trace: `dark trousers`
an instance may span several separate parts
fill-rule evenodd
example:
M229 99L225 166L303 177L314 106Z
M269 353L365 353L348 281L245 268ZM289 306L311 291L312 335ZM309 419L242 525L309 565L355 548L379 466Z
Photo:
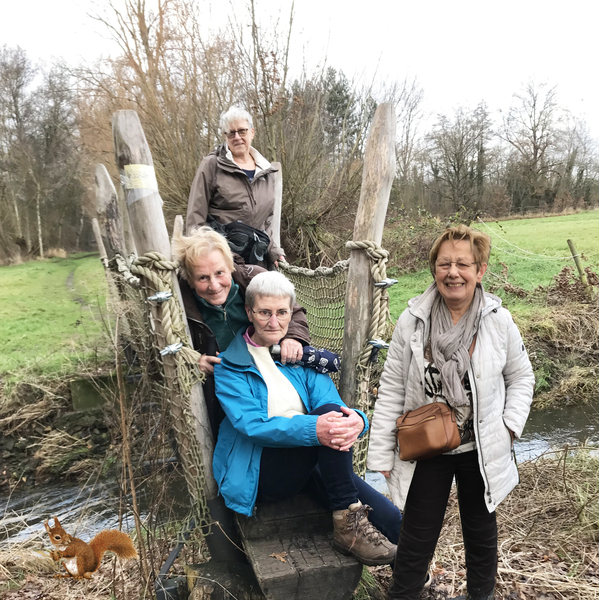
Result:
M276 448L263 448L261 460L258 493L258 502L273 502L290 498L305 490L330 511L346 509L359 499L363 504L367 504L373 509L369 514L369 518L375 527L393 543L397 542L402 519L401 512L390 500L375 490L353 472L352 452L342 452L323 446ZM339 411L339 406L327 403L309 414L316 415L324 414L331 411Z
M424 584L429 563L432 558L442 526L452 482L455 475L458 492L458 498L466 560L468 592L474 597L483 596L494 589L497 566L497 529L495 512L489 513L485 504L484 484L479 468L477 450L451 456L443 455L418 462L407 497L392 581L389 591L389 600L416 600Z

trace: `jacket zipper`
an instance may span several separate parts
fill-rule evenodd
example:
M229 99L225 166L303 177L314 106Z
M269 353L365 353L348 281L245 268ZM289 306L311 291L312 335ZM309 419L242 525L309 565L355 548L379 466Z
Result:
M479 431L480 412L479 397L474 370L474 365L470 371L472 375L471 380L471 384L473 384L476 396L477 412L475 420L476 433L478 442L477 446L480 454L482 475L485 482L485 486L487 490L486 494L490 503L492 503L492 497L489 483L485 468L485 458L482 451L482 446L480 443L480 429Z

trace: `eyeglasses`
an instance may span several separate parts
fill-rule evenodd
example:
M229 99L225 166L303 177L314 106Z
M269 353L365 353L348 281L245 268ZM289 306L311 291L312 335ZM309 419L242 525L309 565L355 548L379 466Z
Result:
M249 130L248 128L241 128L243 129L233 130L225 133L228 139L234 139L237 133L242 138L246 136Z
M279 322L288 320L291 316L291 311L286 309L282 309L278 310L274 313L270 310L262 309L255 311L252 308L252 313L256 315L256 318L260 321L264 322L268 322L274 314Z
M437 263L435 265L436 270L443 272L447 272L450 270L452 265L455 265L459 272L464 272L469 270L472 265L477 265L480 263L476 262L468 263L460 261L456 262L451 262L447 261L449 262Z

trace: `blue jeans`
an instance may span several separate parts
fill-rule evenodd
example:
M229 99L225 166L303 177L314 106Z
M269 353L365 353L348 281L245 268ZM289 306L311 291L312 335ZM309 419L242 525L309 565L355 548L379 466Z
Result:
M305 490L330 511L346 509L358 500L374 509L368 513L369 519L375 527L393 543L397 543L402 519L401 512L391 501L374 489L353 472L352 452L341 452L325 446L277 448L264 447L262 452L258 492L258 501L271 502L288 499ZM326 404L308 414L317 415L340 410L337 404Z
M441 530L454 475L456 480L459 506L465 550L468 592L474 597L485 597L494 589L497 566L497 532L495 512L489 513L485 501L485 488L479 467L477 450L460 454L438 456L430 459L418 461L406 500L403 523L400 534L392 582L389 591L389 600L416 600L424 584L429 563L432 558Z

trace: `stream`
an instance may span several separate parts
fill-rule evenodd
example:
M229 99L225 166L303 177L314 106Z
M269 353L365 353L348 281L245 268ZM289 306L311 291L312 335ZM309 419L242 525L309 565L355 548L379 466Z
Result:
M41 547L48 547L43 521L57 514L68 533L88 540L103 529L119 528L118 508L121 500L117 481L106 481L91 488L81 488L78 483L59 482L31 487L17 487L11 495L0 495L0 508L3 513L0 531L0 549L7 549L17 543L28 541ZM516 457L520 462L533 459L545 453L571 445L584 443L599 444L599 407L594 406L556 408L531 412L522 437L515 444ZM378 473L368 472L365 479L379 491L386 492L387 488L383 476ZM186 497L185 484L181 478L170 490L172 496L180 499ZM138 496L143 519L148 509L143 490L139 489ZM122 525L125 530L132 530L134 526L132 517ZM174 516L181 518L185 517L185 508Z

